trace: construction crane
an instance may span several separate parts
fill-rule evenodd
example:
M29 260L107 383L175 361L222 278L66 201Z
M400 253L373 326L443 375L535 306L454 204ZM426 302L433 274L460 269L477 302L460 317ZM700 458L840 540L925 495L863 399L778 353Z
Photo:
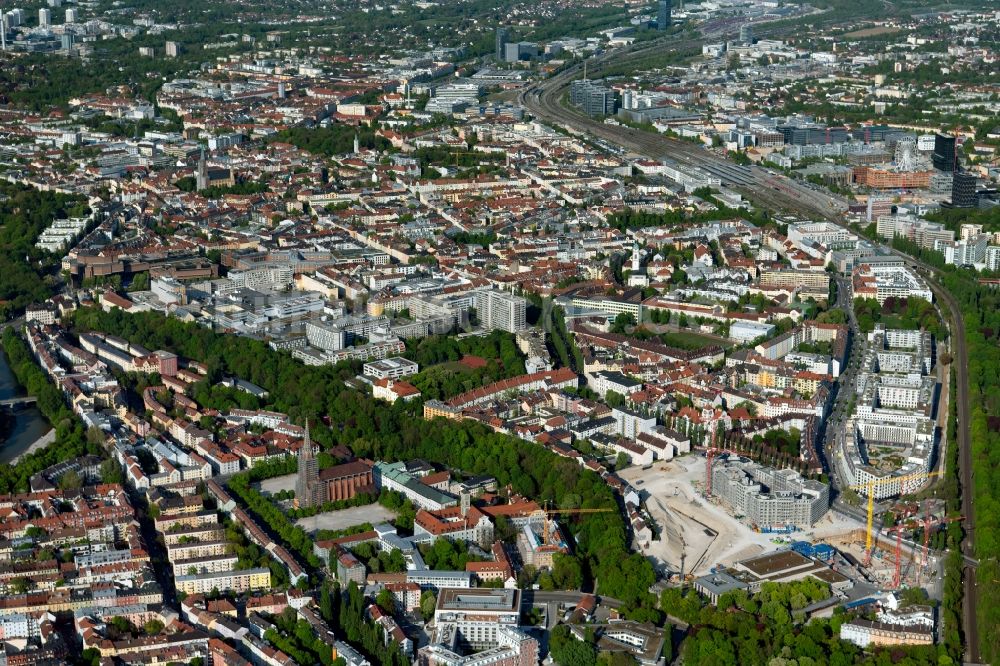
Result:
M894 573L892 583L892 589L899 589L901 582L901 556L902 534L906 531L919 528L919 524L909 523L904 524L900 524L886 530L888 534L896 533Z
M563 509L546 507L543 511L545 515L545 523L543 537L544 544L550 543L551 537L551 525L556 521L550 520L550 517L558 514L574 514L578 515L583 514L603 513L617 511L617 508L565 508Z
M893 483L899 483L901 491L906 483L912 481L923 481L931 477L941 475L941 472L918 472L896 477L886 477L878 479L872 479L864 483L848 486L853 490L865 489L868 501L867 508L865 559L863 564L867 567L870 563L873 547L874 499L876 488Z
M888 529L887 533L896 535L894 572L893 581L893 589L899 589L901 582L902 542L902 534L907 531L923 529L924 533L922 562L918 572L918 583L927 564L928 558L928 543L931 526L940 526L964 520L964 516L936 519L927 514L922 520L911 520Z
M964 520L964 516L949 517L937 519L930 514L929 509L929 505L925 505L925 518L920 521L924 531L922 549L921 565L918 571L918 585L922 577L923 572L926 568L929 560L929 539L931 531L931 527L941 527L954 522L960 522Z

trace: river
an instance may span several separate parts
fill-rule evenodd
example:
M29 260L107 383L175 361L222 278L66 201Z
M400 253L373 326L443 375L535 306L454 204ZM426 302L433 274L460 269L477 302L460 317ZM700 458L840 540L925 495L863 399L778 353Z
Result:
M13 417L13 422L4 439L0 439L0 464L8 464L30 448L33 443L51 429L48 423L35 405L18 406L8 413ZM19 386L10 368L5 354L0 349L0 400L27 395L24 389Z

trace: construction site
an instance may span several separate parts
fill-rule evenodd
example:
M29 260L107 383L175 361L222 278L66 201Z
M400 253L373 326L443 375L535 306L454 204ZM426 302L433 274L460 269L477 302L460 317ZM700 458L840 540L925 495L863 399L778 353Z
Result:
M828 537L845 534L864 527L860 522L829 511L809 530L773 532L756 529L747 521L730 513L720 502L707 500L704 495L706 459L699 456L689 456L643 469L635 467L621 471L621 476L643 494L646 510L660 536L641 552L653 559L661 571L683 575L701 575L720 565L725 565L784 546L794 540L822 541Z
M705 456L689 456L643 468L634 467L622 471L620 475L641 493L646 512L658 536L638 550L650 558L662 573L686 580L761 554L789 548L792 543L827 544L838 550L841 572L870 588L889 590L918 586L926 588L932 598L939 598L941 590L939 555L932 549L931 537L940 527L956 519L942 520L934 517L930 504L899 506L893 514L896 519L892 527L882 526L884 515L874 516L874 502L869 507L870 522L831 509L807 527L757 525L715 496L706 498L712 468Z

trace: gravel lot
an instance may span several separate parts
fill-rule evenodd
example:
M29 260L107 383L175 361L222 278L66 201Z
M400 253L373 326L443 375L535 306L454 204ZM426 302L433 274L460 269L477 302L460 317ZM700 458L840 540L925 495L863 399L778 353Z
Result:
M261 492L267 495L272 495L283 490L294 490L295 486L296 474L289 474L263 480L259 485Z
M343 529L367 522L374 524L388 521L394 518L395 514L388 509L378 504L372 504L323 513L297 520L296 524L311 533L321 529L338 530Z

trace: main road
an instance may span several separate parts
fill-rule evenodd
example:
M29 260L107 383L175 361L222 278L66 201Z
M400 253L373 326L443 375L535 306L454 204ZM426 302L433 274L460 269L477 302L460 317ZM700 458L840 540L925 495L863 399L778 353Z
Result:
M526 87L518 96L521 103L542 121L618 146L636 155L671 163L677 167L695 168L720 178L722 182L743 190L752 201L766 207L788 210L812 219L823 219L845 227L843 216L848 204L845 199L807 186L781 175L756 166L742 167L689 142L625 126L601 122L563 104L562 99L570 84L583 73L583 64L576 64L549 78ZM974 554L974 518L970 434L969 386L964 321L959 305L953 296L936 281L937 269L895 250L891 250L924 272L935 295L948 309L952 324L953 366L956 372L957 436L962 511L965 518L965 536L961 547L965 563L963 573L963 623L966 663L981 663L976 609L978 601L975 565L970 561ZM663 48L685 49L699 45L701 40L680 40L669 45L657 41L650 44L609 51L587 60L587 72L596 74L607 64L619 65Z

